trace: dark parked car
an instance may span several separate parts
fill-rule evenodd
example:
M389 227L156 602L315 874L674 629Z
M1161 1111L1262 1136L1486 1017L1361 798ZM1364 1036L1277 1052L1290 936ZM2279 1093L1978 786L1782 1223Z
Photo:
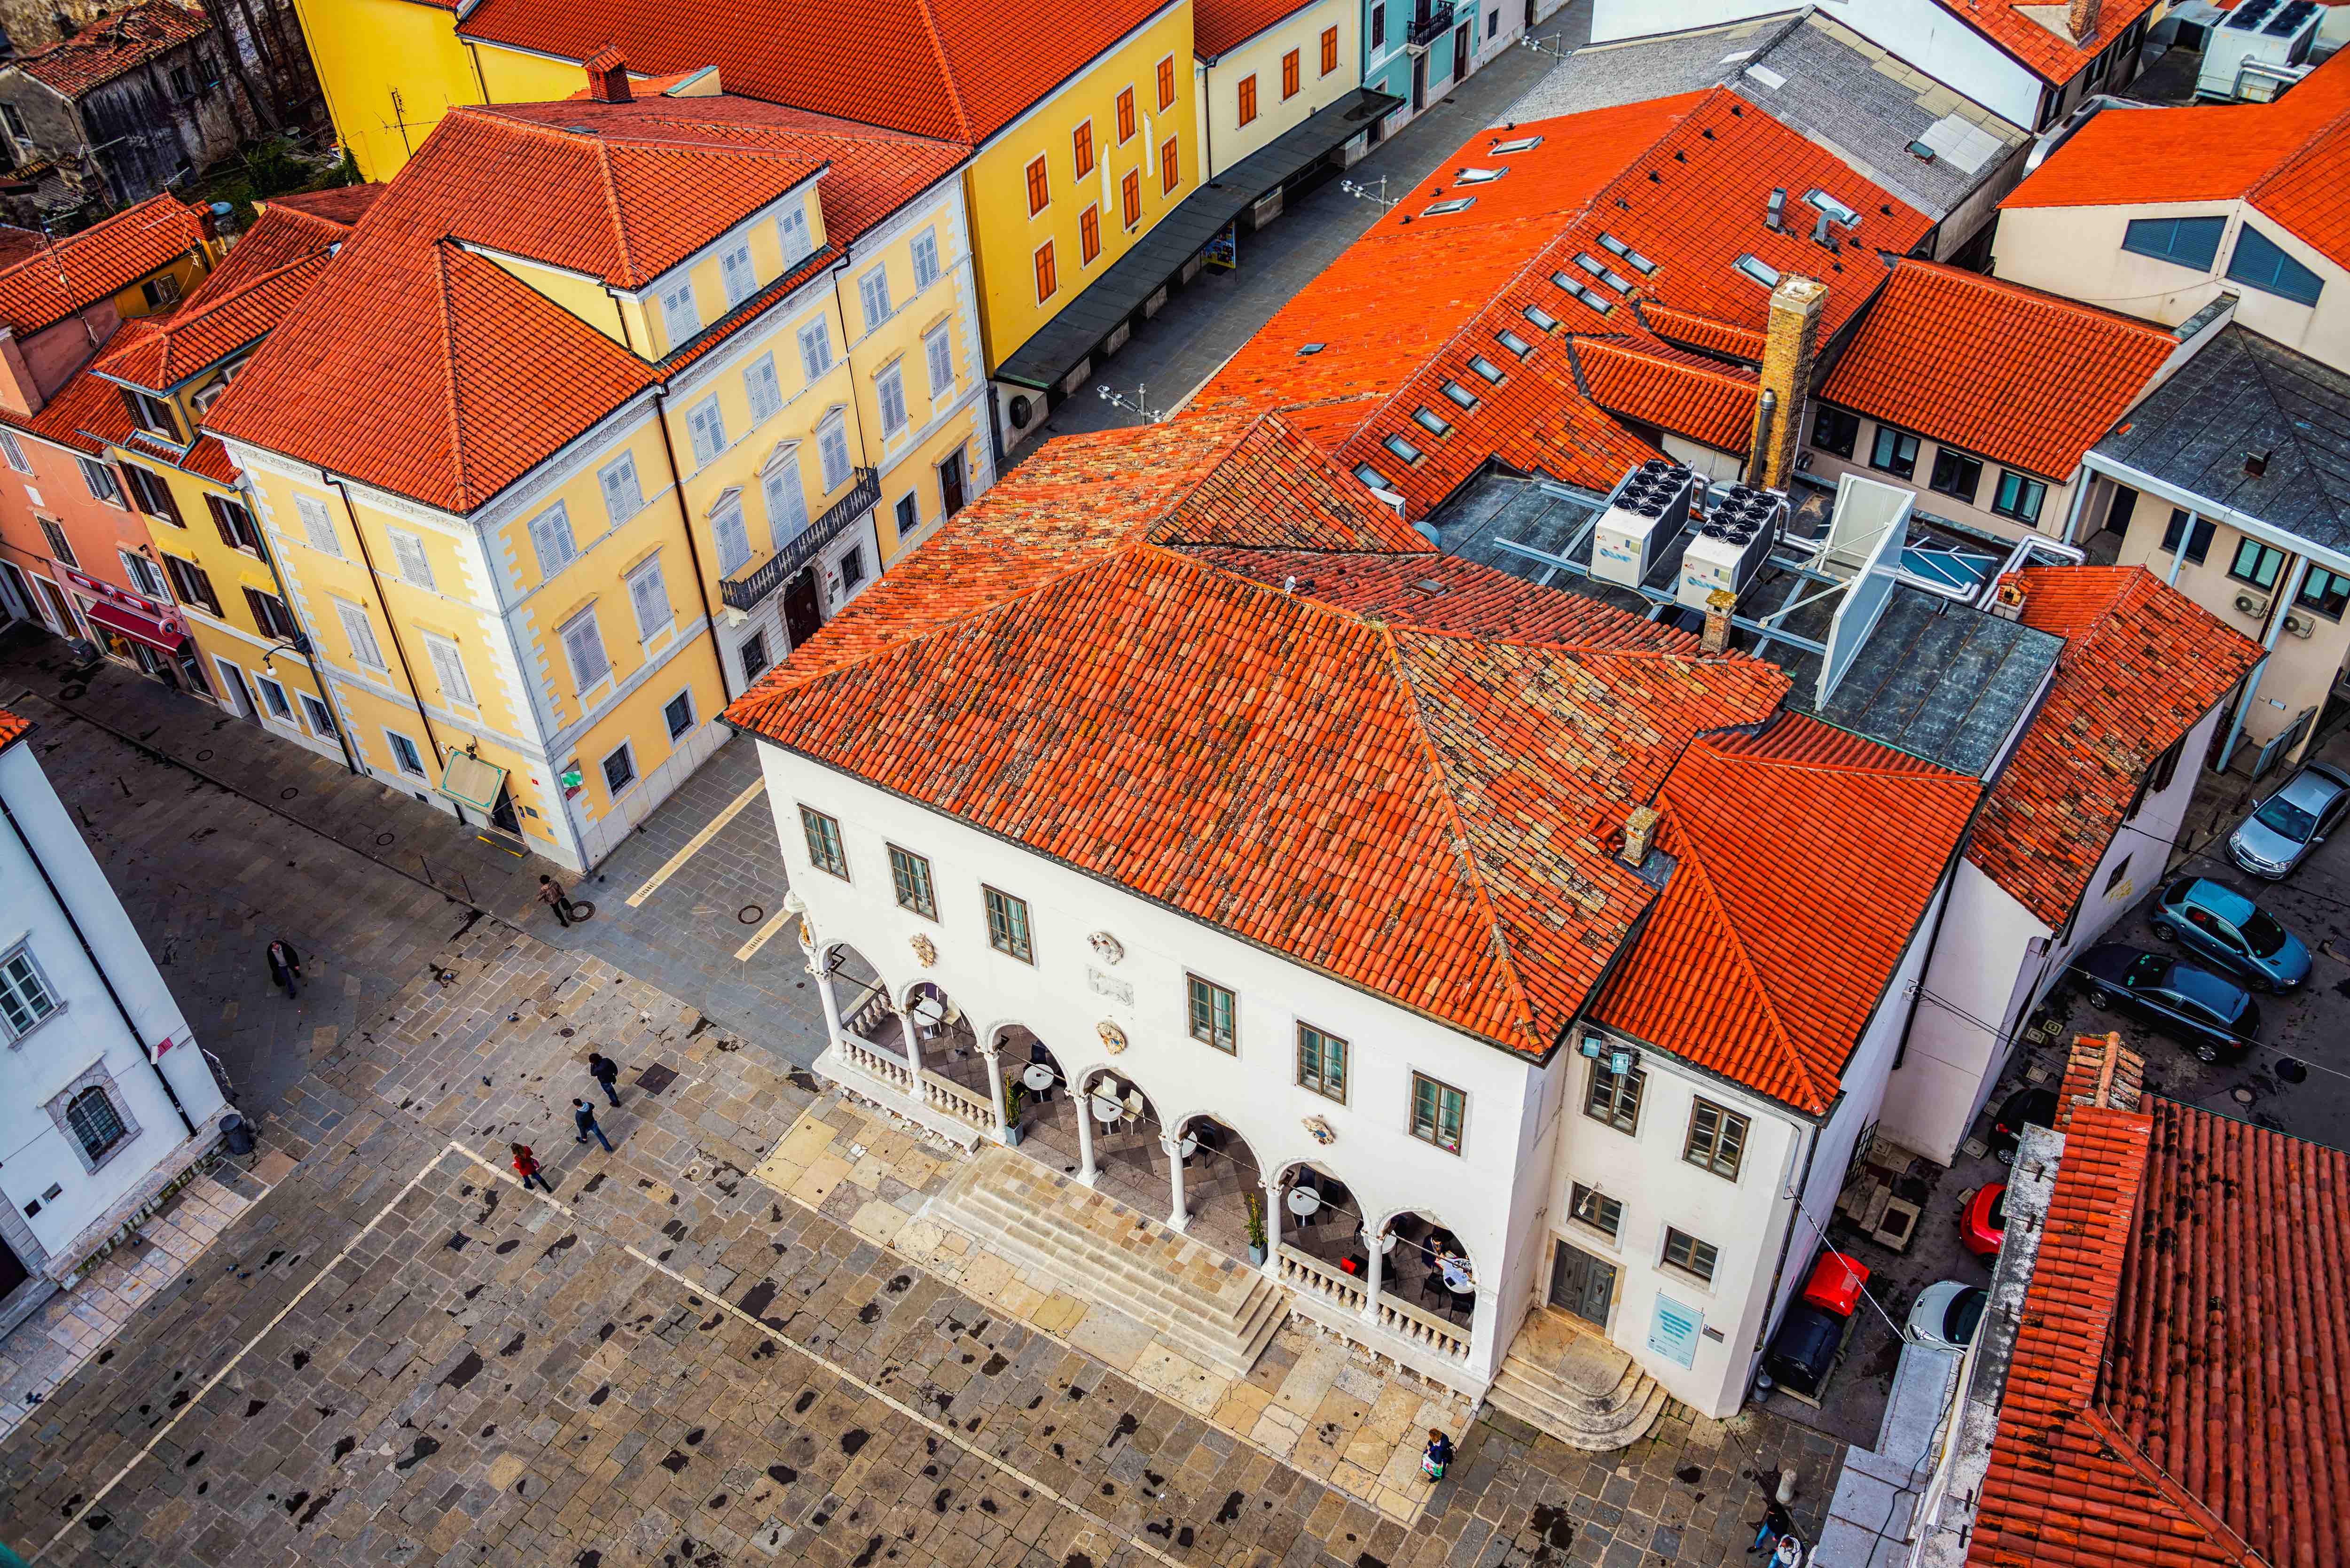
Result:
M2264 801L2230 836L2228 845L2230 857L2241 868L2266 878L2277 880L2289 873L2343 821L2350 807L2350 774L2323 763L2308 763Z
M2199 877L2182 877L2165 888L2151 917L2151 930L2161 940L2175 942L2244 978L2253 989L2283 992L2306 981L2312 966L2309 950L2296 936L2249 898L2218 882Z
M2260 1023L2258 1008L2248 992L2217 974L2165 956L2115 942L2094 947L2076 960L2075 967L2092 1005L2131 1012L2187 1044L2202 1062L2241 1054L2250 1044Z
M2054 1088L2028 1086L2016 1090L2002 1102L1994 1117L1990 1142L1993 1152L2002 1163L2012 1164L2025 1127L2033 1125L2054 1128L2058 1104L2058 1094Z

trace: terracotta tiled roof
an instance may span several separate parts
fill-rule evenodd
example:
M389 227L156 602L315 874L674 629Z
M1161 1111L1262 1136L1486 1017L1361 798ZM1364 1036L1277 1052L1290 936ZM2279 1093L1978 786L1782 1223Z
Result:
M77 98L211 31L210 22L201 8L179 5L176 0L147 0L140 4L89 23L73 36L9 64L68 99Z
M1654 891L1608 854L1607 836L1699 732L1758 722L1777 707L1785 678L1754 659L1442 632L1399 616L1380 619L1222 568L1204 554L1156 542L1177 531L1211 548L1230 514L1212 506L1170 524L1258 431L1254 419L1223 415L1046 445L730 709L729 722L1515 1052L1548 1053ZM1334 537L1373 532L1378 504L1357 489L1359 524L1331 514ZM1305 465L1302 444L1278 440L1243 460ZM1301 478L1333 485L1326 463Z
M1194 56L1204 60L1213 60L1312 4L1312 0L1194 0Z
M349 231L342 225L299 211L265 210L253 230L172 315L126 323L93 365L104 376L160 393L256 342L276 324L328 266L331 248Z
M484 0L459 24L463 36L581 61L608 45L617 45L635 70L659 75L718 65L727 91L924 136L976 145L1008 124L1159 12L1161 0L1049 0L1009 18L1002 7L978 0L884 0L878 5L841 0L691 0L683 5L651 8L620 0ZM855 39L854 62L845 62L839 43ZM1149 83L1139 82L1139 96L1152 103ZM1191 90L1187 70L1179 91Z
M0 710L0 749L5 749L29 733L33 726L32 722L5 710Z
M2102 0L2094 31L2076 41L2066 27L2067 7L2064 0L1938 0L1942 8L1967 20L2004 51L2050 83L2060 86L2070 82L2140 16L2152 9L2157 0Z
M178 465L184 471L213 481L225 486L234 486L237 482L239 471L229 456L224 446L217 437L202 434Z
M2023 623L2067 639L2050 691L1986 803L1969 850L1969 858L2052 929L2064 926L2138 794L2139 782L2158 757L2210 711L2261 656L2258 646L2140 567L2075 566L2025 568Z
M36 415L26 418L0 408L0 423L87 455L102 458L110 443L128 441L137 428L123 400L121 388L84 369L68 379Z
M111 216L84 231L64 237L0 271L0 321L26 337L87 306L108 298L202 246L204 237L200 221L192 210L168 195L160 195Z
M2350 206L2335 176L2350 155L2350 49L2332 57L2272 104L2224 105L2105 111L2093 118L2002 201L2002 207L2136 206L2241 199L2338 263L2350 266Z
M2350 1155L2173 1102L2149 1098L2139 1110L2117 1104L2071 1107L2050 1207L2023 1304L1969 1552L1975 1568L2198 1568L2202 1565L2337 1564L2350 1559L2350 1443L2339 1417L2342 1368L2350 1365L2350 1320L2341 1307L2350 1282Z
M660 370L466 245L583 270L626 287L655 275L820 167L827 227L836 245L851 241L959 167L965 150L724 96L609 104L577 102L452 110L358 224L327 275L301 299L207 418L207 428L448 509L470 512L660 376ZM695 340L703 348L753 318L750 304Z
M1755 372L1633 342L1595 337L1575 340L1571 350L1592 400L1609 411L1690 437L1719 450L1744 453L1750 443L1758 393L1758 378Z
M1731 325L1649 301L1642 301L1637 308L1643 321L1659 337L1716 354L1750 361L1760 361L1765 342L1762 331Z
M1786 713L1758 736L1701 736L1684 750L1658 798L1664 817L1659 846L1678 861L1642 936L1598 996L1596 1020L1812 1115L1825 1114L1835 1098L1843 1072L1918 930L1981 794L1980 781L1939 769L1800 714Z
M2082 457L2143 394L2178 344L2171 331L2158 326L1931 262L1901 261L1819 395L1829 401L2060 483L2070 477Z
M261 204L265 213L269 211L297 212L339 223L347 228L355 225L388 187L382 182L364 182L317 191L269 197Z
M1200 394L1197 406L1260 408L1344 399L1351 424L1331 409L1314 420L1315 434L1350 464L1367 464L1421 516L1489 460L1604 490L1650 452L1583 389L1569 353L1571 337L1610 337L1649 353L1653 364L1611 361L1603 373L1633 418L1687 420L1685 433L1742 451L1752 406L1732 421L1730 369L1702 372L1648 332L1663 319L1676 340L1711 348L1747 346L1766 322L1769 291L1733 265L1749 254L1783 273L1809 272L1830 286L1822 330L1833 334L1886 278L1886 251L1903 253L1926 232L1929 221L1732 93L1716 90L1481 131L1424 186L1412 190L1237 353ZM1816 215L1804 198L1820 189L1859 213L1860 232L1834 253L1813 244L1800 216L1776 233L1765 226L1770 191L1786 189L1801 214ZM1613 305L1603 312L1565 291L1561 275ZM1474 369L1476 357L1506 373L1498 386ZM1476 398L1473 409L1446 396L1447 381ZM1505 330L1532 347L1523 357L1497 337ZM1471 207L1435 213L1433 202L1468 198ZM1500 168L1499 179L1463 179L1467 171ZM1422 409L1451 428L1430 431ZM1534 137L1537 147L1496 151Z

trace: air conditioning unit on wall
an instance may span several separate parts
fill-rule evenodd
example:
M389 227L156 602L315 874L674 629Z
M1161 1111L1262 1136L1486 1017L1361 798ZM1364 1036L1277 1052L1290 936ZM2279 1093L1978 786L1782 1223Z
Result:
M2253 617L2265 616L2269 606L2269 598L2265 596L2248 591L2239 591L2234 599L2234 607L2238 612Z
M2309 616L2297 612L2288 612L2284 618L2282 628L2295 637L2306 639L2314 635L2314 622Z

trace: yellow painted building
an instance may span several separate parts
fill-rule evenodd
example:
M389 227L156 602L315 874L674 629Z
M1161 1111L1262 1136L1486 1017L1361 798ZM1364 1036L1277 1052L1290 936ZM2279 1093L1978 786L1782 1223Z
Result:
M209 416L238 464L296 615L310 633L343 733L369 774L434 799L493 837L577 870L597 864L722 742L724 704L993 477L980 412L985 384L959 169L965 151L717 95L625 99L608 72L601 100L453 112L387 191L369 221ZM640 140L661 145L658 161L614 156Z
M1215 0L1201 10L1194 78L1207 175L1213 179L1351 93L1361 82L1360 0L1315 0L1285 11L1280 0L1267 6Z

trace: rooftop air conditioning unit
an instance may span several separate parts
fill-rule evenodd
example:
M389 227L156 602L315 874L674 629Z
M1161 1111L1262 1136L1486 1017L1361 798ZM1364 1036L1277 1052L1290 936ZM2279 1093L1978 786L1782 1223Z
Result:
M1677 568L1689 535L1697 478L1685 465L1653 458L1627 475L1596 525L1591 571L1594 578L1638 589L1650 576Z
M2314 635L2314 624L2311 618L2299 612L2288 612L2284 618L2283 628L2297 638L2308 639Z
M1676 597L1680 605L1700 610L1708 609L1711 595L1721 589L1741 596L1765 563L1784 528L1788 514L1787 499L1782 493L1736 483L1714 509L1686 547Z
M2252 87L2254 79L2297 68L2307 61L2325 9L2312 0L2241 0L2208 36L2195 89L2199 98L2230 99L2272 96L2276 86L2272 79Z
M2238 612L2256 618L2264 616L2268 609L2270 601L2267 596L2248 591L2239 591L2234 599L2234 607Z

